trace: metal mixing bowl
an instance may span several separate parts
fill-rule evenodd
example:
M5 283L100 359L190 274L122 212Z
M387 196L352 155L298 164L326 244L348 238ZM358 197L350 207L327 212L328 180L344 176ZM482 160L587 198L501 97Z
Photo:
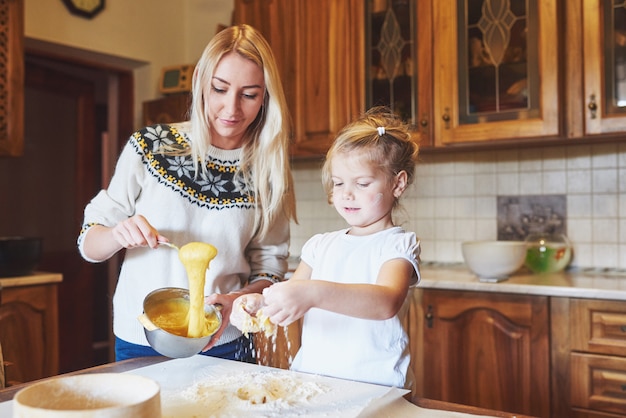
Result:
M147 339L151 347L164 356L172 358L183 358L192 356L199 353L208 343L213 334L199 338L193 338L185 337L173 334L155 326L148 330L144 324L144 331ZM169 287L155 290L147 295L144 300L143 305L144 313L151 322L155 314L155 308L160 304L168 300L183 299L189 300L189 290L182 288ZM213 305L208 305L204 304L205 315L216 315L219 324L217 330L222 321L222 316L218 309Z

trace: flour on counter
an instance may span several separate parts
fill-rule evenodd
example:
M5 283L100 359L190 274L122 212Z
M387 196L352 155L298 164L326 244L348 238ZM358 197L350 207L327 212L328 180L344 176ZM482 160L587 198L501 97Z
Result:
M330 389L319 383L306 380L282 370L277 371L265 371L206 376L181 392L174 394L163 393L164 403L172 405L171 411L163 410L163 417L191 417L195 418L206 417L237 417L246 416L265 417L304 416L306 412L306 406L311 398L326 392ZM179 399L166 399L171 396Z

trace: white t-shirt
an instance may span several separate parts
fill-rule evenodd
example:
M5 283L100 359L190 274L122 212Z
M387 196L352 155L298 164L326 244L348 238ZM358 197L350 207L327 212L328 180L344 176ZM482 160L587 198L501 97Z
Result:
M407 334L398 315L386 320L370 320L357 318L314 308L304 315L301 346L291 366L292 370L403 388L406 384L410 359ZM347 235L348 229L315 235L303 246L301 259L312 268L311 280L322 280L340 283L366 283L375 284L381 265L392 259L403 258L412 263L416 273L413 285L419 281L419 242L414 233L405 231L398 226L367 236Z

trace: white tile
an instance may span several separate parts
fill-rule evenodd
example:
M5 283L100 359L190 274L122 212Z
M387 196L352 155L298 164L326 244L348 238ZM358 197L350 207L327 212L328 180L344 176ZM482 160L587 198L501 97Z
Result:
M454 186L455 196L473 196L475 192L475 180L473 175L469 174L465 174L463 175L456 175L451 178L453 178Z
M515 172L510 173L502 173L498 175L496 180L497 184L497 191L498 195L514 195L519 194L519 173Z
M617 172L617 168L610 168L606 169L597 169L593 170L592 175L592 183L593 193L617 193L618 189Z
M542 188L543 194L565 194L567 191L567 180L565 171L543 171L543 186Z
M414 207L411 213L416 219L433 219L435 216L435 203L437 199L430 197L420 198L416 199Z
M439 197L444 196L453 196L455 191L454 177L449 175L444 175L436 177L435 178L434 191L434 195Z
M619 222L619 235L618 239L620 244L622 245L626 245L626 219L620 219Z
M454 205L454 215L456 219L475 219L475 197L456 197Z
M495 219L485 220L478 219L476 222L476 240L497 240L497 223Z
M496 223L497 211L497 201L496 197L477 197L475 200L475 215L477 219L488 219L492 220L494 224Z
M418 196L436 196L435 189L435 177L431 176L421 176L416 178L414 185L415 189L415 194Z
M618 171L618 189L620 193L626 193L626 168L620 168Z
M593 243L594 245L605 244L614 244L618 243L618 233L617 229L618 225L616 219L595 219L595 217L592 221L592 229Z
M592 243L593 239L592 234L592 222L590 218L581 218L577 219L567 219L567 237L574 243Z
M435 210L436 218L443 219L454 219L454 198L448 197L443 197L435 199L435 207L434 205Z
M543 173L539 170L535 170L537 171L520 172L519 183L520 181L519 194L522 195L535 195L542 194L543 188Z
M474 188L476 196L494 196L497 194L496 185L496 175L491 173L484 173L482 174L476 174L474 178L475 188Z
M574 248L572 262L571 260L571 265L579 267L594 267L593 256L593 244L583 244L574 242L573 245Z
M593 194L593 215L594 219L603 218L617 218L618 214L618 196L613 194Z
M592 189L591 184L592 175L590 170L586 169L572 169L567 171L567 194L574 194L591 193Z
M618 157L617 155L618 161L618 166L621 167L626 167L626 142L622 142L619 144L618 149Z
M613 268L617 268L619 264L618 261L618 247L614 245L598 244L593 244L593 267Z
M569 195L567 198L567 214L568 218L591 218L593 214L592 211L592 200L591 195Z
M582 145L578 146L571 146L567 147L567 158L566 165L568 170L587 169L591 168L591 147L588 145Z
M533 148L528 149L521 149L519 155L520 159L519 164L519 172L538 172L542 170L542 153L541 149Z
M462 219L456 221L455 234L455 239L460 242L474 240L476 235L476 221L472 219Z
M613 168L617 167L617 145L613 143L607 144L600 144L592 146L592 155L591 160L593 168Z
M566 169L566 150L562 147L550 147L543 150L543 170L562 170Z
M515 173L519 172L519 151L515 149L505 150L497 151L497 164L496 171L499 173Z
M626 269L626 244L622 244L618 246L618 265L617 267L621 269Z
M454 239L454 235L455 221L451 219L439 219L434 221L435 231L435 238L438 240L449 240Z
M618 198L619 216L621 218L626 218L626 194L620 194Z

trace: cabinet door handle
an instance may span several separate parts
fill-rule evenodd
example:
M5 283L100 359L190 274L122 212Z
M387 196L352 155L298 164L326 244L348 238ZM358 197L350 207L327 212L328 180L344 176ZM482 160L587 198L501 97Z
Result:
M590 101L588 105L588 109L590 110L591 115L591 119L595 119L596 118L597 108L596 98L595 94L591 94L593 95L590 95Z
M621 325L620 328L621 331L626 333L626 325Z
M443 115L442 116L442 121L443 119L445 129L449 129L450 127L450 118L449 109L450 108L446 107Z
M432 305L428 305L427 310L425 317L428 329L433 327L433 320L434 318L433 309Z

